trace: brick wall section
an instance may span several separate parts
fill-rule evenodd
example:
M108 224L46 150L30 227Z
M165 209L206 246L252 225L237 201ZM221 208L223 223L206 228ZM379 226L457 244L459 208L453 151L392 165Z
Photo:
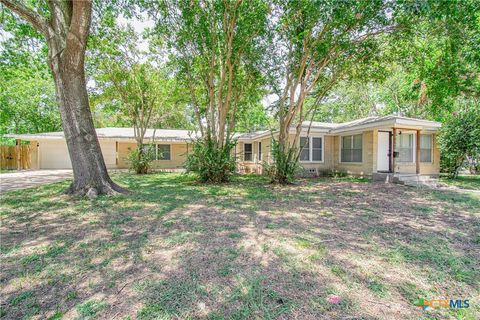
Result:
M152 167L156 169L176 169L183 168L186 160L187 150L187 143L181 144L171 144L171 160L157 160L153 161ZM129 166L127 159L127 156L130 150L136 149L136 143L118 142L118 168L128 168Z
M433 154L432 163L424 163L420 162L420 172L421 174L434 175L438 175L440 171L440 151L438 145L437 139L437 135L435 133L433 136Z
M340 152L341 136L334 136L334 171L356 175L366 176L371 175L374 169L374 165L376 169L376 163L374 164L374 154L376 159L376 142L374 142L374 131L364 131L362 134L362 163L342 163L340 157Z

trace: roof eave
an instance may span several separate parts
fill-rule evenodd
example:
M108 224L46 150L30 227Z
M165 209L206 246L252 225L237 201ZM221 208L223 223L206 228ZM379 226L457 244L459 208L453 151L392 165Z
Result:
M415 130L416 129L422 130L437 131L441 127L441 123L431 121L423 120L414 120L397 118L395 119L388 119L376 122L369 123L361 125L358 125L347 128L332 129L330 132L333 134L342 133L352 131L357 131L367 129L372 129L385 127L398 128L398 127Z
M4 137L25 140L65 140L64 136L50 136L30 134L5 134ZM154 142L164 142L168 141L175 142L190 142L194 140L194 138L172 137L155 137ZM105 137L107 136L97 136L99 140L116 141L135 142L135 138L131 137L111 136ZM145 141L151 140L151 137L145 137Z

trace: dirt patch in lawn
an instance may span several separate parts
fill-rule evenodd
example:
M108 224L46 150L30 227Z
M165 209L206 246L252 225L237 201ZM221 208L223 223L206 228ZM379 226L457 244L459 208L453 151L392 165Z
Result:
M480 199L474 195L414 189L396 185L353 182L347 179L302 180L298 185L282 187L269 185L260 177L241 177L229 184L219 186L197 185L188 175L160 174L138 177L126 174L117 174L115 180L138 192L128 196L104 197L90 201L59 196L62 184L6 194L2 199L1 252L2 256L1 285L2 319L89 319L186 319L337 319L399 319L424 317L477 319L480 311L475 301L479 289ZM418 299L471 299L470 308L459 310L436 310L427 314L413 304Z

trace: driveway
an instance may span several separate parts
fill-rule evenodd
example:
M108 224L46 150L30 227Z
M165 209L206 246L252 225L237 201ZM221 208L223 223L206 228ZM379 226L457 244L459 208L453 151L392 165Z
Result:
M28 188L42 185L62 181L68 179L72 177L72 170L27 170L23 171L17 171L10 173L4 173L0 174L0 193L1 193L13 190Z

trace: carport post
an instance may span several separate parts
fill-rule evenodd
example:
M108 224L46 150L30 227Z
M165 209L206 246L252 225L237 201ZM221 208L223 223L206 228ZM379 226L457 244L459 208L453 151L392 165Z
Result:
M394 175L395 171L395 153L396 135L396 128L392 128L392 145L391 158L391 162L392 172Z
M416 158L415 156L416 164L416 174L418 175L420 172L420 130L416 130Z
M21 139L16 139L15 154L16 164L17 170L20 170L21 168L22 159L21 158L22 154L21 149Z

